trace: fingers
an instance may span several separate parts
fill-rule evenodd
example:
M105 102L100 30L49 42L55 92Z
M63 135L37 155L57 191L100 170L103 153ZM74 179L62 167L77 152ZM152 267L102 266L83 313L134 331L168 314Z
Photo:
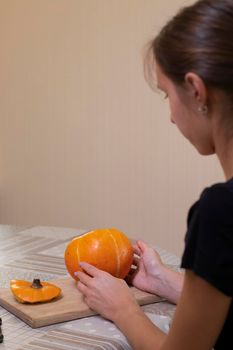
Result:
M80 262L79 265L89 276L96 277L99 273L100 270L94 266L89 264L90 263L84 262Z
M86 303L89 308L91 308L89 297L90 291L89 287L88 287L79 280L77 283L77 289L82 293L84 302Z
M84 285L88 287L90 287L91 283L93 280L93 278L98 276L99 274L99 270L95 267L85 262L80 262L79 265L82 269L82 271L79 270L79 271L74 272L74 275L78 277L79 281L78 282L78 286L80 281L81 283L81 288L83 288L82 285Z
M140 240L138 240L137 243L139 249L142 255L143 252L144 254L144 252L148 247L148 245L144 242Z
M138 267L141 259L140 257L134 255L132 264L131 268Z
M136 244L134 245L133 246L134 253L138 255L139 257L141 253L141 251L138 245Z
M125 277L125 281L128 285L132 285L132 282L137 272L137 270L135 269L131 269L131 270L127 276Z
M80 271L78 271L74 273L76 277L77 276L78 277L80 282L83 282L81 283L87 286L89 286L91 281L94 278L92 277L91 277L84 272Z
M77 283L77 288L82 294L86 295L88 291L88 287L79 280Z
M134 274L136 270L137 272L138 268L135 266L131 266L130 270L127 275L127 276L130 275Z
M144 242L140 240L137 240L136 244L133 247L135 255L136 254L140 256L148 247L148 245Z

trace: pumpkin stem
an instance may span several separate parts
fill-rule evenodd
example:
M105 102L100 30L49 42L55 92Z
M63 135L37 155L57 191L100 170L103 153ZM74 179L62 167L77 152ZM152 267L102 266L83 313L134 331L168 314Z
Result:
M32 283L31 287L35 289L39 289L43 287L43 286L40 281L40 279L33 279L33 283Z

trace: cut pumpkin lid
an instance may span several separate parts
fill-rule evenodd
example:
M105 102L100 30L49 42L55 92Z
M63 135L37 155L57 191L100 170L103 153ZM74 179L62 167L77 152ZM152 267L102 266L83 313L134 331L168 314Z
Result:
M34 279L33 282L29 281L21 280L11 280L10 285L11 290L13 294L18 301L22 303L29 303L34 304L32 303L46 302L51 300L59 296L61 292L61 289L57 286L48 282L42 282L38 279Z

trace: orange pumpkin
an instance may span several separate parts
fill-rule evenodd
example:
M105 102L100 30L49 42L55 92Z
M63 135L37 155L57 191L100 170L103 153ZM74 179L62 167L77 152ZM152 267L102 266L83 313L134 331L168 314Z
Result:
M86 233L73 239L68 245L65 251L65 263L68 271L75 280L79 280L73 273L79 270L83 270L79 266L79 262L87 262L96 267L109 273L118 278L125 278L131 267L133 260L133 249L130 241L125 234L114 228L108 229L97 229Z
M59 296L61 292L61 289L53 284L46 282L42 282L41 283L39 279L35 279L31 282L23 280L11 280L10 285L11 290L15 297L18 302L23 303L29 303L31 304L41 302L46 302L51 300Z

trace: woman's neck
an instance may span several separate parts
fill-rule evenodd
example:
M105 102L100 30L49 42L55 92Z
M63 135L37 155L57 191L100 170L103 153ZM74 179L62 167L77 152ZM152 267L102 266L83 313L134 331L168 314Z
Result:
M233 137L227 141L220 143L219 141L219 145L216 145L216 154L219 160L223 170L226 180L233 178Z
M222 103L217 103L215 106L215 113L212 117L212 133L213 141L215 152L219 160L225 176L226 180L233 178L233 129L232 120L226 116L232 115L232 108L226 103L223 109L218 106L222 106Z

